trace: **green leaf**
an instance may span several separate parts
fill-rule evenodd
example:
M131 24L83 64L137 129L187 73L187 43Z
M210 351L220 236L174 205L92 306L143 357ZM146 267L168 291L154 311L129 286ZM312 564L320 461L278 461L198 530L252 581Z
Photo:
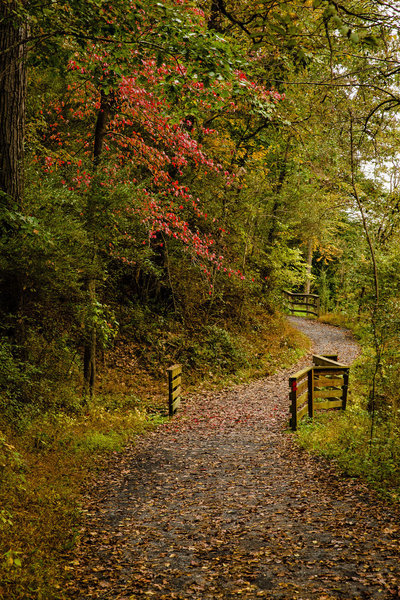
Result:
M331 24L336 27L339 28L343 26L343 22L342 21L338 15L334 15L331 20Z
M357 32L351 32L350 36L349 37L350 41L354 43L358 43L360 38Z
M258 42L254 44L252 48L253 51L257 50L263 47L264 46L264 42Z
M329 19L332 17L334 17L337 13L335 6L331 4L329 4L327 8L325 10L323 14L324 18Z

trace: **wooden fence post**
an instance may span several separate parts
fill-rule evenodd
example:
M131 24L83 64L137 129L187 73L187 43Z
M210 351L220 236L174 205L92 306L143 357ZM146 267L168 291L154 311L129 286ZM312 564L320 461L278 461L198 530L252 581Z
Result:
M342 409L342 410L346 410L347 404L348 393L349 375L349 369L343 373L343 381L344 383L343 388Z
M289 388L290 386L289 398L291 406L290 407L291 414L290 425L292 430L295 431L297 430L297 377L289 377Z
M289 378L290 392L289 396L291 417L290 422L291 429L295 432L302 417L307 414L310 419L314 418L315 412L319 410L339 409L346 410L349 376L349 367L337 361L337 354L329 355L313 355L313 366L305 368Z
M180 405L181 401L181 394L182 390L181 385L182 365L176 364L167 369L169 384L169 416L172 417L176 412Z
M314 415L314 371L315 370L311 369L308 373L308 415L310 419L313 419Z

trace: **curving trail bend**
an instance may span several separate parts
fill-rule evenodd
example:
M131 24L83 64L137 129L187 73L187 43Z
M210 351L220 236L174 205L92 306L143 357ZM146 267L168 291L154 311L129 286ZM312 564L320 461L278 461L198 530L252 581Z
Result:
M112 600L142 600L149 597L158 600L235 600L239 599L323 600L400 599L400 511L379 500L366 486L356 481L343 479L328 462L310 456L298 448L286 430L288 415L288 376L309 362L309 357L291 368L260 381L218 393L204 393L190 398L179 416L143 439L123 457L117 457L109 472L102 476L86 498L87 514L80 544L74 560L74 578L68 588L68 598ZM352 362L359 348L347 331L314 322L291 318L292 322L312 339L314 353L338 352L341 362Z

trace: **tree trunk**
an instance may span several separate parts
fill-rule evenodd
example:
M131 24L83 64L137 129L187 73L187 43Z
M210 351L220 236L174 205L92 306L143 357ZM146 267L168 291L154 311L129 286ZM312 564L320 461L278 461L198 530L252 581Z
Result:
M15 230L10 224L4 211L21 210L23 202L24 172L25 103L26 99L26 80L25 41L27 34L27 25L23 22L19 22L14 12L18 6L16 0L1 0L0 5L0 204L1 210L0 233L6 248L8 242L15 234ZM3 312L13 318L7 331L19 344L23 342L22 320L18 326L18 314L21 310L23 294L23 274L16 269L11 260L0 275L2 291L0 295L0 305Z
M311 272L312 268L313 248L313 240L311 237L308 241L307 252L307 257L306 276L306 280L304 286L304 293L306 294L310 294L311 284Z
M96 376L96 358L97 340L96 327L94 323L90 323L86 332L86 336L84 350L84 395L93 396L94 392ZM101 90L101 101L94 132L93 159L94 168L96 169L100 162L103 146L104 139L110 114L112 100ZM94 275L95 265L97 258L96 227L96 207L95 194L89 194L87 209L87 229L93 240L93 250L92 254L93 272L88 278L87 289L89 297L89 303L94 305L97 299L96 286L96 279Z
M210 14L207 25L208 29L220 32L222 31L221 24L221 17L222 17L218 0L211 0Z
M84 351L84 394L86 397L88 393L91 398L93 396L96 376L96 354L97 336L95 327L92 323L88 330L86 333L87 337L85 342ZM89 302L94 303L96 299L96 292L95 279L89 281L88 287L89 289Z
M27 28L25 24L17 22L13 12L18 4L13 0L3 0L0 4L0 189L6 194L0 200L3 205L17 204L21 208L23 195L23 172L25 121L26 75L25 48L24 39L26 38Z
M278 161L278 166L279 172L278 179L275 186L275 190L273 206L271 212L271 226L267 236L268 245L272 245L276 237L278 217L281 200L280 195L286 178L288 167L288 160L291 141L291 137L289 137L287 141L283 158Z

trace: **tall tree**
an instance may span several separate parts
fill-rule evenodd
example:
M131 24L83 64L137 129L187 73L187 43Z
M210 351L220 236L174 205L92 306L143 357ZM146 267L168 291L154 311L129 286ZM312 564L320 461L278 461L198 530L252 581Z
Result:
M27 25L18 15L17 9L20 4L15 0L5 0L0 6L0 192L1 220L0 231L2 236L10 237L12 228L9 218L9 212L15 210L21 210L23 202L24 188L24 151L26 88L27 80L25 43L27 34ZM7 271L3 273L2 290L0 294L1 303L6 313L16 314L20 307L22 299L22 285L21 275ZM10 329L15 334L15 327Z
M0 188L3 193L3 201L7 206L12 201L21 206L23 195L23 163L25 124L26 85L26 63L25 56L27 25L17 16L17 9L18 3L14 0L5 0L0 7ZM8 198L4 201L4 195Z

